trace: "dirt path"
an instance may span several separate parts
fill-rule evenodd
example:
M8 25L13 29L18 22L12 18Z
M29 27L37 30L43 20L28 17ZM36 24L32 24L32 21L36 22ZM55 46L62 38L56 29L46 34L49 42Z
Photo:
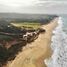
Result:
M46 31L46 32L42 34L39 35L38 39L34 41L34 42L29 44L25 47L24 48L22 52L18 54L14 61L7 67L46 67L45 62L44 64L44 59L49 58L51 56L52 52L50 47L52 34L53 29L57 26L57 20L59 19L56 19L54 20L49 24L47 25L43 25L42 28L47 30Z

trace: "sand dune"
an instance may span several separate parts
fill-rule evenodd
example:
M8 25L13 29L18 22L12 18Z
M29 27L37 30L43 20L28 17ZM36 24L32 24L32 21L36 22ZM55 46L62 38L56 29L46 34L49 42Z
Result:
M18 54L14 61L12 61L11 65L10 63L8 67L46 67L45 62L44 64L44 59L49 58L51 56L52 52L51 47L50 48L52 34L53 29L57 26L57 20L59 19L53 19L55 20L51 21L51 23L47 25L43 25L42 28L47 30L46 31L46 32L39 35L38 39L37 39L33 42L29 44L26 45L28 46L25 46L22 52Z

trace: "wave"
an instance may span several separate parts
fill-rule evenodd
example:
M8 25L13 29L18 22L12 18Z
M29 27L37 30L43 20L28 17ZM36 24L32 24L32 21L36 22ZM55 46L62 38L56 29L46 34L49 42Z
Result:
M53 53L51 57L51 58L45 60L45 62L47 66L48 67L67 67L67 36L63 30L63 22L61 17L59 17L58 24L58 25L53 32L55 34L52 36L52 40L51 47L53 51Z

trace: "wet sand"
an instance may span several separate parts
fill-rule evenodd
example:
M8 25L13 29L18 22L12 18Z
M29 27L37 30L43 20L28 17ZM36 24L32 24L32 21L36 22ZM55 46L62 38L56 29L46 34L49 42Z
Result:
M58 22L58 18L54 19L53 21L50 21L52 22L47 25L42 25L42 28L46 30L46 32L39 35L38 39L37 39L33 42L29 44L28 44L24 47L23 51L19 53L15 59L13 60L11 64L10 63L8 67L47 67L45 64L44 60L47 58L48 58L52 55L52 51L50 46L51 42L52 32L57 25L58 25L57 20Z

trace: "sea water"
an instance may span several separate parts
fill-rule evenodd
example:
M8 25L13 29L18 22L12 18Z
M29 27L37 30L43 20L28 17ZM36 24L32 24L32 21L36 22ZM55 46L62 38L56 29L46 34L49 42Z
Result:
M53 51L53 53L51 57L51 58L45 60L45 64L46 62L47 67L67 67L67 21L66 23L67 20L65 16L65 18L63 17L59 17L58 24L58 25L53 32L55 34L52 36L52 40L51 47Z

